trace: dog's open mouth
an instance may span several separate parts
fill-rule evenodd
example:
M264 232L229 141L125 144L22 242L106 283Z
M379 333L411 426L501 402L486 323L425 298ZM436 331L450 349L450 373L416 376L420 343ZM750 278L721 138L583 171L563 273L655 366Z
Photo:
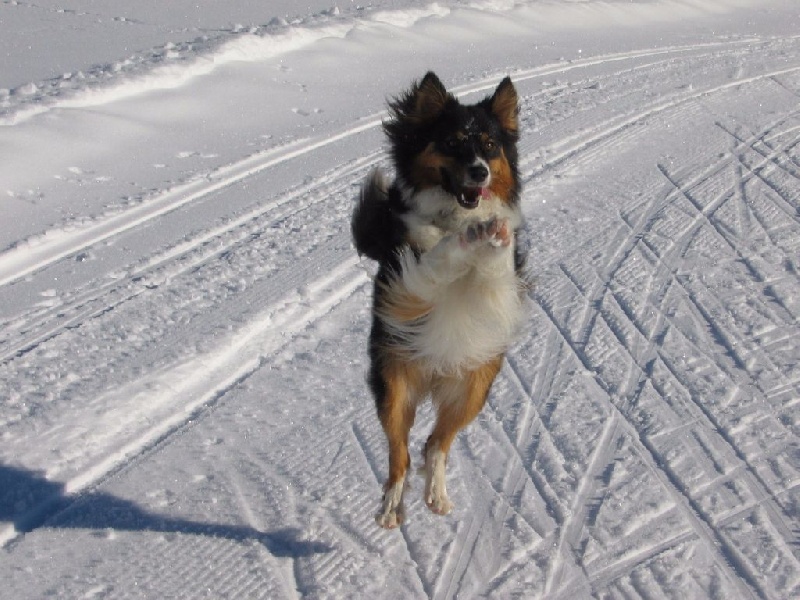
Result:
M448 171L442 167L441 171L442 179L442 186L447 192L455 197L460 206L466 209L473 209L477 208L482 197L487 197L491 194L489 188L479 185L460 185L455 182Z
M488 195L488 188L475 186L471 187L464 187L455 194L457 200L460 206L467 209L473 209L478 207L481 198Z

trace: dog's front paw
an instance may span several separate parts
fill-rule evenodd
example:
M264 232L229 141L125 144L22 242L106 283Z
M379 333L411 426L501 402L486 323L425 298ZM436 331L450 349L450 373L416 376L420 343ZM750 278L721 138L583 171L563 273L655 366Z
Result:
M468 226L461 234L459 238L462 247L466 247L474 244L487 243L494 247L506 247L511 244L513 234L510 227L508 219L493 218L486 221L474 223Z

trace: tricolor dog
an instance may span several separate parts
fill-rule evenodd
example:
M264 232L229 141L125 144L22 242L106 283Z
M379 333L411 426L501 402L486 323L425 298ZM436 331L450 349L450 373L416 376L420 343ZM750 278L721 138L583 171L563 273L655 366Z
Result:
M523 257L516 242L522 223L517 165L518 95L509 77L502 80L492 95L473 105L461 104L432 72L390 102L390 116L384 124L395 169L393 182L376 169L366 180L352 218L352 232L357 251L379 263L374 285L373 320L369 341L369 382L389 447L389 470L377 523L385 528L396 528L404 519L403 496L410 463L408 440L418 404L430 397L436 409L436 421L424 447L425 501L434 514L447 514L453 507L446 490L445 473L448 452L456 434L477 416L501 367L505 353L523 319Z

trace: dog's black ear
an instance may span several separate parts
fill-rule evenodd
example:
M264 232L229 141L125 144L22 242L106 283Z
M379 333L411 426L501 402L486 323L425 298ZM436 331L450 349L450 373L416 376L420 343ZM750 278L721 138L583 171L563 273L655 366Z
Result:
M434 120L440 115L448 101L453 99L439 79L433 72L428 72L421 81L414 83L410 90L390 103L390 108L393 114L395 122L409 124L413 126L421 125Z
M444 109L446 104L452 97L448 92L438 77L430 70L424 77L419 84L416 85L412 92L414 99L414 118L419 122L423 122L432 120L438 117Z
M383 123L384 130L393 143L404 145L417 140L416 134L417 128L422 128L434 121L444 110L448 102L455 101L454 97L449 93L436 75L432 72L428 72L421 81L417 82L407 91L389 102L390 118Z
M511 133L517 134L518 126L518 98L516 90L510 78L506 77L501 81L490 100L491 111L499 120L502 128Z

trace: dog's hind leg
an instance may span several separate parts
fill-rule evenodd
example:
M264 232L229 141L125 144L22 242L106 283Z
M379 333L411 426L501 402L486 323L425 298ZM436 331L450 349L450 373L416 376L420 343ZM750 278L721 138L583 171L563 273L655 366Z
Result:
M484 405L491 386L502 365L503 357L499 356L474 370L466 372L459 376L440 377L433 385L433 397L437 410L437 418L433 430L426 443L424 451L425 465L425 490L424 497L427 505L434 513L443 515L449 513L454 506L447 495L445 469L448 452L456 434L473 420L477 416Z
M383 370L384 395L379 402L379 418L387 438L389 449L389 475L384 487L384 493L380 512L376 516L376 520L381 527L392 529L402 524L404 518L403 495L406 482L406 476L410 463L408 448L409 432L414 423L417 400L420 389L420 375L412 366L398 361Z

